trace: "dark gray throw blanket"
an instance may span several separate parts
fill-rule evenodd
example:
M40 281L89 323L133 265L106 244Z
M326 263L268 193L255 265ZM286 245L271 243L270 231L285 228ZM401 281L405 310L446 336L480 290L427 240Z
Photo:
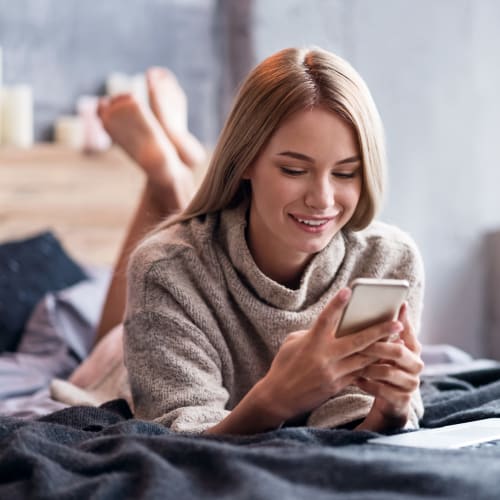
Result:
M82 407L68 408L31 422L0 416L0 499L31 498L160 499L319 499L328 498L385 499L433 498L500 499L500 447L443 451L383 446L365 443L374 433L343 430L318 430L301 427L291 427L251 437L197 437L175 434L160 425L133 419L125 402L119 399L100 408ZM432 427L492 416L500 417L500 369L490 369L445 377L425 378L421 387L426 409L423 426Z

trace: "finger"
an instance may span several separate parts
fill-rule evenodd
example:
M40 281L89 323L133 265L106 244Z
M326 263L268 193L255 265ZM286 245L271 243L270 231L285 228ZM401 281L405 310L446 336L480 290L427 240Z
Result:
M365 329L359 332L335 339L334 349L337 358L342 358L364 350L373 343L389 337L390 335L402 332L403 326L399 321L387 321Z
M341 377L336 377L331 380L331 384L329 390L330 397L333 397L348 386L350 385L354 385L356 381L359 377L361 373L360 371L354 372L348 374Z
M422 351L422 344L418 341L417 336L408 316L408 302L405 302L401 307L399 314L399 320L403 323L404 327L401 337L404 342L410 350L419 355Z
M312 334L319 337L330 336L336 329L340 320L342 313L350 298L351 294L351 290L348 288L343 288L333 297L320 314L312 328Z
M405 372L392 365L380 364L373 364L364 368L362 372L362 377L372 381L386 383L400 391L409 392L413 392L419 387L420 383L419 376Z
M401 334L401 337L409 349L415 353L420 354L421 350L421 345L417 338L413 327L410 322L408 314L408 304L406 301L402 306L400 310L398 319L401 321L404 326L404 329Z
M334 370L336 377L341 377L345 376L349 374L355 374L356 372L360 372L366 367L376 362L377 358L363 354L354 354L350 356L336 361L332 369Z
M401 306L398 313L398 320L402 322L403 324L404 320L404 319L407 315L407 310L408 306L406 300Z
M404 343L394 342L376 342L365 349L361 353L369 356L386 361L390 361L404 370L412 374L417 374L421 372L424 366L420 356L410 350Z
M286 336L284 342L283 340L283 345L300 339L308 334L308 330L301 330L299 331L291 332Z
M411 401L411 393L399 390L389 384L376 382L372 380L368 380L360 377L356 382L356 385L369 394L370 394L376 398L381 398L389 403L394 409L399 408L400 410L407 409Z

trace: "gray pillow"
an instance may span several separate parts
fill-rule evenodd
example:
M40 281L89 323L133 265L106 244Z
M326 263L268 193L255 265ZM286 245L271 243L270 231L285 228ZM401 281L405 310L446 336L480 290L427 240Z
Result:
M50 232L44 232L26 239L8 242L0 245L0 353L6 350L14 351L21 337L25 324L38 301L48 292L61 290L88 278L86 273L66 252L55 236Z

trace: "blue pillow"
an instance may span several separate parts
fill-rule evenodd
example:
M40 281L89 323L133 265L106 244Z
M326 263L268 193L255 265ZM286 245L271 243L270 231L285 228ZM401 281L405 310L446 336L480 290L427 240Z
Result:
M82 268L70 258L54 235L50 232L43 232L27 239L8 242L0 245L0 351L14 351L20 339L25 325L34 307L47 292L57 291L70 286L88 278Z

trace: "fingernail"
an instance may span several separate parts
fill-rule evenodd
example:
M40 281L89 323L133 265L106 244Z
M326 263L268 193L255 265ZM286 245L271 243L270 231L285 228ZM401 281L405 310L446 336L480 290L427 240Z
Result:
M351 290L348 288L344 288L342 289L341 289L338 296L341 302L347 302L349 299L351 294Z
M408 308L408 303L405 301L402 306L402 313L403 317L407 314Z
M400 337L400 332L395 332L397 333L392 333L388 338L387 340L390 342L395 343L403 343L403 342Z
M399 322L395 322L391 324L390 329L389 328L390 333L398 333L402 331L403 329L403 325Z

